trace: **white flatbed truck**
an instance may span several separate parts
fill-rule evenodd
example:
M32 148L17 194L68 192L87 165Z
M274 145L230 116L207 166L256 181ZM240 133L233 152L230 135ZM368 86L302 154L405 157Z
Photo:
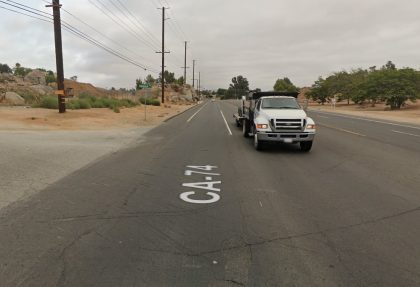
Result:
M241 104L238 108L238 113L234 114L237 126L242 128L244 137L253 137L254 141L254 146L257 150L261 150L266 142L278 142L294 144L300 144L300 149L304 152L309 152L312 147L316 132L315 122L310 118L299 104L297 100L298 93L294 92L250 92L248 96L242 98Z

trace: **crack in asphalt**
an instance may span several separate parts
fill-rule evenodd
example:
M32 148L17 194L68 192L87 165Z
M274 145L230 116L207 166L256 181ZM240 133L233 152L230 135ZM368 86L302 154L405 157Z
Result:
M64 247L60 253L58 258L62 261L62 269L60 275L57 282L57 286L62 286L65 281L66 281L67 271L67 256L66 254L70 248L71 248L79 241L84 237L89 235L90 234L95 231L95 228L86 231L81 234L75 238L68 244Z

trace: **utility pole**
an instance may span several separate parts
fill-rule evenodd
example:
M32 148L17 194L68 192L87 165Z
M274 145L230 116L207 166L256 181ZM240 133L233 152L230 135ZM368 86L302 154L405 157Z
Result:
M184 70L184 84L185 86L187 82L186 73L186 69L190 67L187 67L187 43L189 42L185 41L185 46L184 61L184 67L182 67Z
M193 89L195 86L195 64L196 60L193 60Z
M200 94L201 90L200 92L201 86L201 73L199 70L198 88L198 96L200 96Z
M170 8L162 7L162 8L158 8L158 9L162 9L162 51L160 52L155 52L157 53L161 53L162 55L162 69L161 80L162 90L161 101L163 104L165 100L164 98L165 94L164 90L165 86L164 74L165 68L165 53L171 53L165 51L165 21L169 19L165 18L165 9L169 9Z
M54 28L55 44L56 59L57 79L57 91L58 99L59 113L65 113L66 111L65 99L64 82L63 54L62 49L61 21L60 12L61 4L60 6L59 0L52 0L52 5L46 5L46 7L53 7Z

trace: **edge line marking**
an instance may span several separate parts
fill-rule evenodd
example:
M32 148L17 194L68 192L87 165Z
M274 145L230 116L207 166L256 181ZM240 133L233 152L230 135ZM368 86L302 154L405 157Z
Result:
M196 112L187 120L187 124L188 123L202 110L208 103L208 102L205 104Z
M392 132L400 134L408 135L416 137L420 137L420 135L413 134L399 131L393 130L392 131Z
M225 117L221 109L220 112L222 116L225 123L227 129L231 137L233 135L231 129L229 127Z
M340 114L332 112L327 112L314 110L310 109L309 112L331 115L339 117L353 119L365 121L370 122L385 124L389 125L402 127L420 130L420 127L407 125L389 122L378 120L371 119L360 117L351 116L343 114Z

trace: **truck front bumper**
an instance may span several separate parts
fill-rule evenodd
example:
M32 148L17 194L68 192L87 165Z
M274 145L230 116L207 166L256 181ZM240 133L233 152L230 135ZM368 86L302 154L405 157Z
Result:
M290 143L294 143L306 141L313 141L315 136L315 133L285 133L265 132L257 132L257 134L258 140L263 141L279 142Z

